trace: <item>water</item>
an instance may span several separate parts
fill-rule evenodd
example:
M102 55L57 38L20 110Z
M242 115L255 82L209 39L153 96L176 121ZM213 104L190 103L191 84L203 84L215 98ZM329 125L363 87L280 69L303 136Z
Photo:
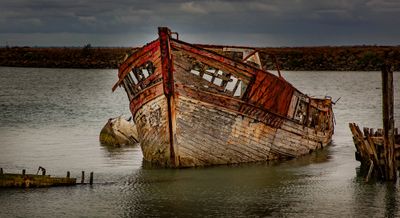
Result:
M174 216L197 217L211 216L224 217L293 216L297 217L346 216L369 217L400 216L398 184L394 185L379 183L366 184L358 174L359 163L354 160L354 147L348 126L348 122L355 122L362 126L381 127L381 85L379 72L283 72L283 76L304 93L330 95L335 99L342 97L334 108L337 123L332 145L311 155L282 163L275 162L176 170L151 168L142 163L142 155L139 147L109 148L101 146L98 141L98 133L109 117L122 115L129 116L127 97L121 89L111 94L111 87L116 81L116 70L45 69L1 67L0 73L0 165L6 172L19 172L25 168L30 173L36 173L37 167L44 166L50 175L65 176L67 171L71 171L71 176L79 177L82 170L87 172L94 171L96 184L92 186L59 187L32 189L0 189L0 217L135 217ZM400 116L399 73L395 73L395 119L400 122Z

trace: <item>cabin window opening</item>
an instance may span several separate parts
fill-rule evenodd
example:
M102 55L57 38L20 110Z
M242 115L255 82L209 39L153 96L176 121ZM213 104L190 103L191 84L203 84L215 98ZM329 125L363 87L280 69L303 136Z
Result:
M235 88L238 81L238 79L236 77L232 76L231 77L232 80L231 81L227 83L226 90L232 92L233 92L233 91Z
M150 61L147 61L145 64L145 68L148 73L148 77L149 76L155 72L155 68L154 64Z
M213 77L207 74L204 74L203 77L203 79L208 80L206 81L211 82L212 78Z
M200 72L196 70L192 70L190 71L193 75L194 74L198 76L200 75Z
M139 84L140 83L146 79L152 74L155 72L155 67L151 61L147 61L147 62L140 66L132 68L131 73L133 74L132 77L134 80L135 84Z
M307 112L307 108L308 104L305 100L301 99L298 103L295 114L294 119L298 121L298 122L303 124L306 120Z
M125 90L125 91L127 94L129 101L133 98L133 91L129 85L128 81L125 79L124 78L122 85Z
M148 71L146 70L148 69L143 69L142 71L145 78L146 78L150 75Z
M221 86L222 82L222 80L218 78L215 78L214 83L216 85Z
M215 89L219 92L222 92L228 95L235 97L242 97L245 92L247 88L247 84L230 73L223 71L219 69L205 64L201 62L195 61L192 65L192 69L190 69L190 73L202 78L212 84L203 84L203 87L208 88Z
M235 92L235 95L234 96L242 97L246 91L247 87L247 84L240 80L239 79L240 83L239 81L237 89Z
M234 92L233 96L237 97L240 96L241 96L242 81L238 80L236 90L234 90Z
M308 127L310 127L320 131L326 131L328 128L329 130L329 120L327 112L324 111L317 108L313 106L311 106L308 121Z
M132 71L136 78L138 83L145 79L145 77L144 77L142 69L138 68L136 68L136 67L132 69Z
M136 85L137 83L137 81L134 75L130 72L131 73L127 74L126 78L130 84L131 85Z
M308 119L307 123L308 121L308 127L316 128L314 127L318 126L319 120L319 113L318 109L314 107L310 107L309 115Z
M123 80L123 85L128 95L128 99L129 97L130 99L143 89L146 88L143 82L144 81L152 74L155 72L155 68L152 62L151 61L147 61L146 63L138 67L133 67L131 71L127 74Z

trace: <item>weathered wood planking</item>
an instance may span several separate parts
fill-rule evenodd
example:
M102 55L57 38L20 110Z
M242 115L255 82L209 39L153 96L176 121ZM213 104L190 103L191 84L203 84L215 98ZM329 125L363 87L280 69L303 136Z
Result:
M135 53L121 66L117 85L123 84L124 89L133 92L127 96L131 99L130 109L136 122L144 158L147 161L170 167L183 167L250 162L291 158L307 154L330 143L334 130L332 103L330 99L313 99L303 94L283 79L244 62L238 61L169 37L171 33L168 28L159 28L159 39L147 45ZM143 64L151 67L152 74L144 79ZM128 71L133 71L139 83L135 84Z

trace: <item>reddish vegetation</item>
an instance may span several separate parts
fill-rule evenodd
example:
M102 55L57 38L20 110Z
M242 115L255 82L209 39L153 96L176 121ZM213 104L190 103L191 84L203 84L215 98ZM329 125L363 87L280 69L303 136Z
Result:
M358 70L379 70L382 63L386 60L395 66L395 70L399 70L400 64L400 46L345 46L341 47L297 47L265 48L260 48L262 59L267 61L267 69L275 69L271 54L276 57L282 69L287 70L341 70L345 71ZM0 48L0 66L30 67L69 68L117 68L124 58L126 53L132 52L132 48L96 48L88 45L82 48L38 48L24 47Z

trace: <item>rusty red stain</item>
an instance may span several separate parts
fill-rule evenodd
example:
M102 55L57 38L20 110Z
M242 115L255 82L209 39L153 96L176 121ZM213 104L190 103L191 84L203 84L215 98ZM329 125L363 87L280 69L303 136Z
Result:
M164 27L159 27L159 36L161 55L161 65L162 69L163 85L164 93L167 98L168 118L169 133L170 151L170 157L171 165L175 165L180 163L176 163L175 158L176 158L174 144L174 138L175 116L174 93L173 65L172 61L170 41L170 35L171 33L169 29Z

